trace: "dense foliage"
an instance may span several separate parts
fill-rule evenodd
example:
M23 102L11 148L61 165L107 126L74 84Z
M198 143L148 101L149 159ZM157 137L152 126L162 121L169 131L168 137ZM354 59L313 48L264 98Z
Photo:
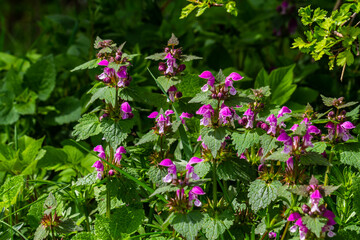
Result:
M13 20L17 6L5 2L0 43L0 239L261 239L358 239L360 235L360 146L358 69L359 37L357 14L360 10L360 1L316 2L283 0L231 1L225 0L183 1L150 1L82 1L50 3L36 7L43 12L52 11L38 22L39 29L22 29L24 19ZM57 5L65 7L61 13ZM30 7L23 3L17 7Z

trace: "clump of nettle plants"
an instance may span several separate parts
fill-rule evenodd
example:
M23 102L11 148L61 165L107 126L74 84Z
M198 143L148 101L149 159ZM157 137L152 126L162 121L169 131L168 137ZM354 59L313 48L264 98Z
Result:
M356 190L359 185L358 175L351 167L359 167L359 147L355 122L359 115L359 106L352 108L357 102L346 102L344 98L331 98L322 96L325 112L318 113L309 104L303 112L295 112L285 105L276 105L271 103L271 89L266 85L256 89L240 89L239 85L244 77L237 72L207 71L195 75L186 71L187 62L202 59L185 53L173 34L162 52L146 57L151 60L158 61L156 73L149 70L149 75L162 93L144 91L131 76L132 60L134 56L123 52L124 44L118 46L110 40L97 39L94 47L99 50L97 58L76 68L80 69L95 68L101 69L89 93L91 110L80 119L73 133L77 140L84 140L97 135L102 144L94 145L92 153L99 159L92 165L94 172L75 184L88 186L87 191L94 192L97 207L86 218L87 227L72 239L128 239L132 238L155 239L322 239L355 234L360 230L355 215L359 208ZM52 235L63 218L50 212L45 214L40 225ZM140 122L148 122L149 130L141 131L135 127ZM282 68L273 71L279 75L286 74Z

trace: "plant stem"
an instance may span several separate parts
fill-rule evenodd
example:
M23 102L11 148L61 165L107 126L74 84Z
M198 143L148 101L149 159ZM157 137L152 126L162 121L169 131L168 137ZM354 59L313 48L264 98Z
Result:
M285 229L281 238L281 240L284 240L289 226L290 222L291 221L287 221L285 228Z
M268 233L268 231L265 231L263 235L260 240L266 239L265 238Z
M12 210L12 206L10 204L9 211L10 215L9 218L9 222L10 226L12 226L12 215L11 217L12 213L11 215ZM10 232L11 240L13 240L13 231L12 227L11 227Z
M328 179L328 177L330 173L331 168L331 164L333 156L334 155L333 150L334 146L333 145L330 151L329 161L329 165L327 167L325 174L324 182L324 186L327 186L328 182L329 177Z
M218 199L217 201L217 183L216 166L216 162L214 158L213 160L213 174L212 178L213 182L213 201L215 212L215 219L217 219L217 213L216 211Z
M107 184L106 199L106 217L110 219L111 215L111 201L110 192L108 186L108 182Z

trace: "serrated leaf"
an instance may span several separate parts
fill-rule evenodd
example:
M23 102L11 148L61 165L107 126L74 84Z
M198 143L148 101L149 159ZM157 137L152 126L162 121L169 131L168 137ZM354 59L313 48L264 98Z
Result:
M56 77L56 72L54 59L52 55L50 55L41 58L34 64L28 69L25 75L26 81L24 81L31 91L37 92L39 100L44 101L48 99L51 93L55 87Z
M227 210L218 215L216 219L209 216L210 215L204 215L206 216L204 220L204 222L202 228L206 235L207 239L212 240L220 239L219 238L220 234L221 235L228 229L232 226L235 218L234 214L229 210Z
M177 191L179 188L175 186L171 185L165 185L167 186L160 187L155 190L149 197L150 198L156 195L164 193L173 192Z
M72 240L96 240L94 235L92 233L88 232L82 232L77 234L72 238L70 239Z
M44 207L45 209L52 208L50 209L55 209L57 205L57 203L56 199L52 193L50 192L44 203Z
M93 172L81 178L77 178L79 179L73 184L76 186L87 186L92 185L96 183L98 179L97 178L97 173L95 172Z
M340 109L352 106L358 104L358 102L348 102L346 103L339 106L338 105L338 109Z
M199 92L201 88L206 82L202 79L197 76L198 75L192 74L187 74L182 78L181 83L176 86L178 90L178 91L182 92L184 98L185 97L192 97L199 93Z
M103 39L102 39L98 36L97 36L94 43L94 48L96 49L100 48L99 43L103 41Z
M150 181L158 187L165 185L165 184L162 180L168 173L166 169L165 168L161 169L159 167L155 166L151 166L148 172L147 171Z
M49 230L45 228L41 223L36 230L35 234L34 235L34 240L41 240L46 239L50 232Z
M327 196L332 195L330 194L337 190L340 186L340 185L338 186L326 186L322 187L324 188L325 195Z
M256 180L250 184L248 196L249 198L249 202L253 211L256 212L261 209L267 207L273 201L277 198L278 194L278 189L283 185L278 181L273 181L272 183L268 184L264 181L260 179Z
M305 224L307 228L319 238L322 231L322 228L326 225L327 219L313 218L311 216L307 215L303 217L302 216L302 220L303 224Z
M206 128L201 129L200 133L201 133L203 143L210 149L213 157L215 158L219 149L221 148L221 145L225 140L226 133L225 128L219 127L214 129L212 128L204 127Z
M297 186L292 187L294 188L289 188L288 191L297 195L303 196L304 197L308 197L309 195L307 191L307 186L305 185L299 185Z
M220 180L232 180L234 181L240 179L243 181L250 181L255 175L255 173L251 167L248 162L243 159L230 159L232 160L228 160L221 162L217 168L217 174Z
M257 131L245 131L244 133L240 133L234 132L232 135L233 144L235 145L235 149L237 150L238 155L241 155L246 149L251 147L260 142L260 137Z
M171 224L176 232L180 233L183 236L188 240L194 240L197 235L203 224L204 219L204 215L201 212L197 211L193 211L187 214L176 214Z
M171 45L175 46L179 44L179 42L176 36L172 33L171 37L168 41L168 45L170 46Z
M358 169L360 169L360 143L347 143L339 145L338 145L336 149L341 151L340 154L340 161L345 164L348 165L352 166Z
M263 151L263 156L265 156L273 149L277 147L276 142L276 138L273 137L267 134L264 134L260 136L260 141Z
M183 62L191 61L196 60L200 60L204 58L193 55L181 55L180 61L181 60Z
M135 144L138 145L140 145L146 143L152 142L156 142L158 140L159 136L160 135L155 134L154 131L155 130L152 130L150 131L141 137L139 141Z
M98 134L102 131L99 119L94 113L89 113L91 114L87 114L83 115L83 117L79 119L79 123L74 127L74 131L72 133L77 140L77 141L82 140L84 140L91 136L97 135Z
M210 104L210 102L214 102L214 99L211 99L209 93L205 92L199 92L201 93L197 93L189 102L190 103L197 103L206 104Z
M134 121L130 119L131 120L123 120L115 121L112 119L106 118L102 120L101 125L102 131L104 135L105 140L110 143L110 144L113 148L117 148L127 137L128 135L131 131L132 126L134 125Z
M106 102L107 103L113 105L111 106L115 106L116 96L116 88L105 86L106 87L102 87L96 90L94 89L92 92L93 94L90 99L86 106L87 107L91 105L94 101L98 99L105 100Z
M12 205L16 203L18 195L19 195L24 185L24 181L23 176L14 176L6 179L5 183L0 187L0 198L7 204Z
M96 239L101 240L112 240L111 236L110 219L100 215L97 215L96 217L94 229L95 231Z
M142 222L144 217L144 211L142 208L138 208L128 207L124 205L119 208L115 209L115 210L111 216L110 227L111 231L111 235L112 235L114 239L119 239L120 236L121 238L121 233L125 233L130 234L134 232L138 229Z
M317 142L313 143L314 147L309 147L307 150L309 151L316 152L321 154L322 153L326 150L327 144L324 142Z
M162 53L156 53L145 58L145 59L158 61L160 60L164 60L164 59L166 55L166 53L164 52L160 52Z
M308 152L306 153L301 155L300 158L300 163L303 165L317 165L326 166L330 166L330 165L329 161L325 158L319 153L315 152Z
M71 70L71 72L78 71L78 70L91 69L95 68L99 66L98 63L102 60L100 59L95 59L91 60L85 63L78 66Z
M215 78L216 79L218 83L224 83L226 78L226 77L223 73L221 69L220 69L218 73Z
M358 215L359 213L360 215L360 177L354 177L352 180L352 190L351 188L353 195L354 193L353 203L354 209Z
M157 78L157 80L162 87L163 87L164 91L166 91L167 92L170 87L178 84L181 82L180 80L174 77L169 78L164 76L161 76Z
M333 106L335 100L337 100L336 98L326 97L325 96L320 94L321 97L324 104L324 105L329 107Z

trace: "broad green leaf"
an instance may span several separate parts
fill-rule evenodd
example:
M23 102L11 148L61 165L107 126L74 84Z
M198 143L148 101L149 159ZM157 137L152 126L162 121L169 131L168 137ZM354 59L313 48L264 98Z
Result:
M204 58L193 55L181 55L181 59L179 59L183 62L191 61L196 60L200 60Z
M260 136L260 140L261 146L263 150L263 156L267 156L265 155L270 152L273 149L277 147L276 142L277 142L275 137L273 137L267 134L264 134Z
M138 145L140 145L146 143L152 142L156 142L158 140L159 136L160 135L155 134L154 131L155 130L152 130L150 131L141 137L139 141L135 144Z
M182 78L181 83L180 83L176 86L178 91L182 92L182 96L185 97L192 97L199 93L199 92L202 86L206 84L206 82L205 80L200 78L195 74L187 74ZM206 94L209 95L209 93Z
M352 166L358 169L360 169L360 143L346 143L338 145L337 146L336 150L340 150L340 161L344 164Z
M305 224L307 228L319 238L322 231L322 226L323 228L328 220L328 219L313 218L308 215L302 217L302 221L304 225Z
M250 181L255 175L256 174L251 167L248 162L243 159L230 159L222 162L218 165L217 170L217 174L220 180L231 180L235 181L239 179L243 181Z
M5 183L0 187L0 197L2 200L4 202L10 205L14 205L16 203L17 199L18 196L22 189L24 185L24 181L23 176L14 176L6 179Z
M4 80L4 84L1 90L1 87L0 90L3 91L8 91L13 93L17 96L21 94L24 90L22 87L22 83L23 81L20 73L13 69L10 69L6 74ZM0 60L1 58L1 54L3 53L0 53Z
M37 167L41 169L41 168L48 169L54 169L57 167L56 166L65 164L65 163L67 160L67 155L62 149L53 147L51 146L45 146L44 149L46 152L43 158L38 161Z
M188 240L194 240L198 234L198 233L202 227L204 219L204 215L201 212L197 211L193 211L187 214L183 214L177 213L171 224L176 232L180 233L180 234Z
M162 53L156 53L145 58L145 59L158 61L160 60L164 60L164 59L166 55L166 53L164 52L160 52Z
M24 81L29 88L30 89L38 94L39 100L44 101L49 98L51 93L55 87L56 79L56 72L54 59L52 55L50 55L41 58L34 64L28 69L25 75L26 81Z
M96 237L97 240L112 240L111 233L112 229L110 227L110 219L106 218L105 216L97 215L96 216L94 228Z
M37 97L38 97L36 93L32 91L30 91L26 88L20 95L15 98L15 101L14 106L17 112L22 115L33 114L35 114L36 108L36 101Z
M55 103L55 106L58 111L58 113L51 113L47 115L47 119L50 124L59 125L65 124L76 121L80 118L81 114L81 104L80 100L74 97L66 97L59 100L59 101Z
M98 179L97 178L97 173L95 172L93 172L83 177L78 179L74 184L76 186L87 186L92 185L96 183Z
M93 234L89 232L82 232L75 235L75 236L70 239L72 240L96 240L94 234Z
M111 235L112 235L114 239L118 239L121 234L121 233L125 233L130 234L134 232L138 229L142 222L144 217L145 216L144 211L142 208L138 208L128 207L124 205L119 208L115 209L115 210L111 216L110 227L111 231Z
M360 178L358 177L354 177L352 180L353 184L352 185L352 190L351 188L353 195L354 193L353 203L354 209L359 216L360 212Z
M43 204L44 206L45 199L41 200L43 201L39 201L30 206L30 207L27 214L27 223L34 229L36 229L41 221L42 217L43 217L44 209Z
M104 87L98 88L91 91L92 95L93 94L90 99L86 106L87 107L91 105L94 101L98 99L105 100L105 102L112 105L113 106L115 106L116 99L116 88L108 86L106 86Z
M222 142L226 141L225 140L226 133L225 128L219 127L214 129L212 128L206 127L202 129L201 130L201 134L203 143L210 149L213 157L215 158L217 154L217 153L221 147Z
M324 142L317 142L313 143L314 147L310 147L306 150L313 152L320 153L320 154L324 152L326 150L327 144Z
M165 184L162 180L167 174L168 173L166 169L160 169L159 167L155 166L151 166L149 169L149 171L147 173L151 182L156 185L156 187L164 186Z
M246 131L243 133L234 132L232 135L233 145L234 143L238 155L242 154L245 150L251 147L260 142L260 137L257 131Z
M264 181L260 179L256 180L250 184L248 196L249 198L249 202L253 211L256 212L261 209L267 207L273 201L277 198L279 188L283 185L278 181L273 181L273 182L269 184Z
M334 101L338 100L336 98L326 97L324 95L320 95L322 99L324 105L329 107L333 106L334 102Z
M182 9L180 19L186 18L196 7L194 4L191 3L189 4L183 8Z
M165 185L165 186L157 188L149 197L150 198L156 195L170 192L174 192L178 190L179 188L175 186L171 185Z
M189 102L190 103L197 103L206 104L210 104L212 105L217 103L217 100L213 99L210 97L210 93L208 92L199 92L201 93L197 93Z
M101 125L102 131L104 135L105 140L114 148L116 148L124 142L128 135L131 131L132 126L134 125L134 121L132 120L123 120L115 121L112 119L106 118L102 120Z
M47 238L50 232L50 230L46 228L41 224L40 224L36 230L36 231L34 235L34 240L42 240Z
M295 66L296 65L289 65L291 66L283 67L279 68L272 71L269 77L270 88L272 92L271 99L271 103L273 104L282 105L288 101L293 93L296 89L297 85L293 84L293 70Z
M206 237L210 240L214 240L219 239L219 236L223 234L226 230L226 229L230 229L234 221L235 217L233 213L229 210L222 212L217 218L213 218L206 214L202 228L202 229L205 233Z
M18 113L13 105L13 101L15 97L13 93L8 91L4 91L0 92L0 124L3 125L7 125L15 123L19 118L19 113Z
M301 155L300 158L300 163L303 165L315 165L328 166L330 165L329 161L320 154L321 153L315 152L308 152L306 153Z
M254 85L255 89L257 89L261 87L269 86L270 82L269 84L269 76L264 68L262 68L258 74L255 80L255 84Z
M171 86L179 84L181 82L178 78L174 77L169 78L164 76L161 76L157 78L157 80L162 87L163 87L164 91L166 91L166 93Z
M79 119L79 123L74 127L74 130L72 134L76 137L77 141L87 139L88 137L96 135L100 133L102 129L101 130L99 118L93 113L91 113L83 115L83 117Z

